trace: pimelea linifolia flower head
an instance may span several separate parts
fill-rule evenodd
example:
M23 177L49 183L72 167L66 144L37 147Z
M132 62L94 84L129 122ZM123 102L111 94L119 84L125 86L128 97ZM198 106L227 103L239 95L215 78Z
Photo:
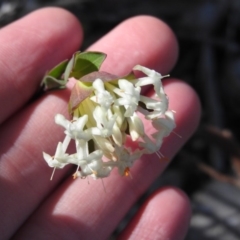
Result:
M55 123L64 128L65 138L63 141L58 143L55 154L52 156L43 152L43 156L49 167L55 168L62 168L69 164L76 164L76 172L73 174L74 178L79 177L84 178L91 175L94 179L108 177L113 168L117 168L120 174L126 176L130 174L130 169L136 161L144 154L150 154L155 153L161 158L160 148L164 138L168 136L176 126L173 112L168 109L168 98L164 91L161 80L164 77L159 73L142 66L138 65L132 69L143 72L146 76L139 78L124 79L124 78L108 80L104 79L104 75L94 73L92 76L100 76L92 81L77 81L75 88L83 92L88 91L77 106L72 107L70 102L70 111L72 115L72 120L68 120L62 115L58 113L55 117ZM154 99L141 95L141 86L152 85L155 92ZM150 137L145 131L142 117L156 130ZM68 155L67 151L70 141L75 141L76 152ZM127 139L136 143L134 149L126 145ZM91 77L91 72L88 77Z

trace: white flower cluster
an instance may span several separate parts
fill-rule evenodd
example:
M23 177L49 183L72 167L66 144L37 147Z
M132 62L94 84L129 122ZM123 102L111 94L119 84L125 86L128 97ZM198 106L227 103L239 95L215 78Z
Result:
M155 71L139 65L132 69L142 71L146 76L138 79L130 80L122 79L104 82L102 79L96 79L92 84L93 91L91 95L82 101L74 112L73 116L73 120L69 121L63 116L58 113L55 117L55 123L64 127L66 136L63 142L59 142L54 157L44 152L43 156L49 166L55 169L64 167L69 164L77 165L77 169L73 176L83 178L90 175L94 178L100 178L107 177L115 166L121 175L129 175L130 168L134 163L138 159L144 154L156 153L160 157L162 156L159 150L163 141L163 138L169 135L175 127L174 113L168 109L168 99L164 91L161 80L163 76ZM141 86L153 85L157 97L154 99L141 95ZM146 119L157 131L149 137L145 132L143 123L139 115L144 115ZM71 140L75 140L76 149L76 153L67 155L66 151ZM138 143L134 149L124 146L127 139Z

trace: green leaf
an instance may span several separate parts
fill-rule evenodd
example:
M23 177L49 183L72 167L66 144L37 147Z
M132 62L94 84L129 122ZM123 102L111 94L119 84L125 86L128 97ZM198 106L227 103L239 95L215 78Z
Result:
M43 86L45 91L55 89L61 88L60 89L65 87L66 83L66 81L62 79L62 76L68 63L68 60L66 60L62 62L49 71L44 77L41 83L41 86Z
M66 60L62 62L49 71L44 77L41 83L41 87L42 85L45 91L54 89L58 89L65 88L66 85L69 77L74 77L77 79L81 78L81 77L94 71L98 71L99 70L101 65L105 59L106 58L106 54L99 52L75 52L70 60L71 61Z
M64 75L64 80L67 82L72 70L74 64L75 56L78 52L76 53L74 53L72 57L68 63L65 70Z
M101 68L100 67L105 59L106 58L106 54L99 52L77 52L74 57L74 63L72 71L71 70L70 76L74 77L77 79L81 78L83 76L92 72L97 71Z
M55 78L50 76L46 76L44 79L44 91L46 91L56 89L62 89L66 87L66 82L63 80L59 80Z

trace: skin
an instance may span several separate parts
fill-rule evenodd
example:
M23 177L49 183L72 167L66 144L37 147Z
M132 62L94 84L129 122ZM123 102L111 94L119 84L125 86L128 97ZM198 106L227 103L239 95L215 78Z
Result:
M164 141L161 151L169 160L163 159L159 160L156 154L144 156L134 166L131 170L132 178L119 176L117 171L113 171L110 177L103 180L73 180L71 174L75 171L70 167L56 172L53 181L49 181L52 169L48 168L42 157L42 151L54 154L57 142L63 140L63 130L54 124L54 114L59 113L67 116L67 104L70 93L71 83L66 90L47 93L36 100L30 101L39 86L41 78L47 70L66 58L70 58L74 51L78 50L83 40L83 35L81 25L74 16L65 10L54 8L45 8L32 13L0 30L0 70L1 74L0 83L0 131L1 135L0 154L0 208L1 218L0 231L1 239L70 239L105 239L109 237L129 209L166 167L170 161L192 134L198 125L200 113L200 105L196 93L185 83L176 79L164 80L165 90L170 100L170 108L176 111L176 120L177 126L175 130L182 138L172 134ZM165 74L169 72L177 60L178 48L175 36L167 25L154 17L144 16L138 16L127 20L122 23L88 49L106 52L108 56L101 69L119 75L124 75L130 71L134 65L140 64ZM151 195L119 237L121 239L184 239L188 226L191 213L189 200L180 190L167 186ZM152 91L148 90L145 95L152 96ZM147 131L151 131L151 126L145 126Z

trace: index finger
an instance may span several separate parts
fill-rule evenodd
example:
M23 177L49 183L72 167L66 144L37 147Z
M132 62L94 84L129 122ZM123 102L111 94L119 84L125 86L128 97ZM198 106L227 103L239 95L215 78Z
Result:
M122 76L130 72L134 66L133 64L139 64L156 70L164 74L169 72L175 64L178 57L178 44L175 36L171 29L163 22L156 19L150 16L140 16L132 18L132 21L126 20L117 27L120 31L115 31L113 35L112 32L107 34L90 47L90 50L95 51L101 51L107 54L107 58L102 65L101 70L112 73L116 75ZM125 23L128 27L128 31L124 31ZM144 26L140 20L144 19Z
M0 70L1 74L0 83L0 124L18 109L24 105L32 96L39 86L40 80L46 71L50 69L60 61L70 57L74 51L78 50L82 39L82 30L78 21L73 15L63 9L51 8L36 11L13 23L5 27L0 30Z

